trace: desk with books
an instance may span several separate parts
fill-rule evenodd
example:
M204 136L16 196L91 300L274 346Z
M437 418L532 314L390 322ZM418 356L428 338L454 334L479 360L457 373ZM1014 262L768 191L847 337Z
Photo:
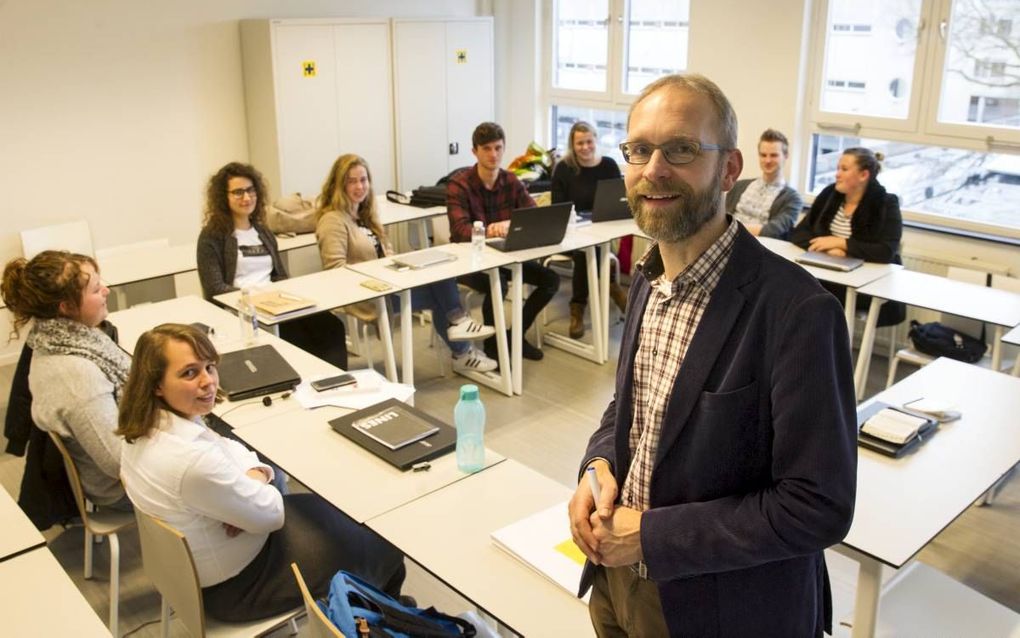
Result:
M313 307L279 316L274 316L258 313L259 322L274 329L281 323L319 312L329 311L365 301L375 301L378 312L380 336L384 349L386 375L392 381L397 382L396 364L385 296L397 290L378 290L364 286L370 278L345 267L303 275L258 287L254 292L259 293L277 291L314 301ZM234 291L215 296L216 301L237 312L241 291Z
M1020 324L1020 294L973 284L924 273L905 270L897 270L860 288L857 292L873 296L862 339L855 372L855 384L859 398L863 392L868 373L880 308L887 301L898 301L908 305L976 320L992 325L994 329L992 340L992 370L998 370L1001 364L1001 341L1005 330Z
M416 269L394 269L392 257L351 264L346 267L364 276L386 282L400 292L402 310L401 318L403 383L413 385L412 313L408 310L411 306L411 289L425 285L471 273L485 271L489 274L490 290L496 299L501 298L498 267L514 263L510 254L492 250L484 251L480 260L476 261L472 254L471 245L467 243L445 244L430 250L453 255L452 260ZM511 361L507 347L505 331L496 330L499 371L486 373L468 372L464 374L473 380L511 396L513 392L510 371L516 371L520 361ZM502 304L496 304L494 311L494 325L499 326L506 325ZM401 255L405 257L421 254L425 251L417 251ZM512 326L520 326L519 315Z
M1020 413L1020 379L941 357L876 396L872 400L898 406L925 397L951 404L962 414L961 419L943 424L913 452L896 460L859 447L857 494L853 525L839 550L860 562L852 636L875 636L881 589L881 565L900 569L1020 461L1020 438L1017 434L1016 414Z
M325 406L312 410L301 410L266 419L236 430L237 436L271 460L289 474L359 523L364 522L470 476L457 469L456 456L452 451L429 462L429 469L425 471L401 471L335 431L328 421L349 413L347 409ZM485 462L486 467L501 463L504 458L486 449Z
M490 538L492 532L570 498L572 490L511 459L368 520L366 524L459 593L515 632L525 636L563 636L578 637L594 635L586 604L574 595L496 546ZM569 538L569 523L565 507L563 513L563 533Z

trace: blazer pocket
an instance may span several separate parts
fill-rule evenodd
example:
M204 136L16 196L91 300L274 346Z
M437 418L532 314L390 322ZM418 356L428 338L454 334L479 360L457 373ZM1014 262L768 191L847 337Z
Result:
M698 406L699 411L713 413L713 418L719 413L736 415L751 411L755 411L758 398L758 384L756 380L737 389L720 392L702 391Z

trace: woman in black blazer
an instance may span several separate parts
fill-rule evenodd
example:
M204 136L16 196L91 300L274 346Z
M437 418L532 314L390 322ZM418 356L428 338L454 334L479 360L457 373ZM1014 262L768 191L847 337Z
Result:
M834 255L860 258L870 262L901 264L900 243L902 232L902 219L897 196L888 192L877 180L881 167L882 156L862 147L845 149L838 163L835 183L824 188L814 201L808 213L794 229L790 240L802 248ZM879 325L891 325L901 322L905 317L905 307L896 301L885 304L879 317ZM845 296L845 287L822 283L842 301ZM861 297L860 304L865 308L869 299Z

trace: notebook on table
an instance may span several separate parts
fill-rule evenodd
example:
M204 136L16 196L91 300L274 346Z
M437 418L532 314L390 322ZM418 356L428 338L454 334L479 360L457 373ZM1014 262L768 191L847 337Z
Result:
M389 399L384 401L329 421L330 426L337 432L397 468L405 471L415 464L442 456L455 448L456 432L453 427L397 399Z
M223 354L218 366L220 383L219 392L231 401L235 401L293 389L301 380L300 376L272 345L261 345Z
M452 261L456 261L456 255L440 250L432 249L399 255L397 255L392 258L393 265L399 268L419 269L441 263Z
M570 217L572 202L564 202L545 206L514 209L511 214L508 235L504 238L486 240L487 244L500 251L508 252L550 245L559 244L565 236Z
M277 317L316 306L313 300L281 291L270 291L252 295L251 300L257 312L265 315Z
M850 257L842 257L830 255L826 253L814 251L807 251L796 258L796 262L806 265L814 266L836 271L845 272L850 272L860 267L865 263L863 259Z
M578 218L595 223L624 219L628 219L632 217L626 195L623 177L600 180L597 182L592 211L578 211Z
M898 408L882 402L876 401L859 410L857 415L858 431L858 445L891 457L898 458L915 449L933 434L939 422L921 413L903 408Z

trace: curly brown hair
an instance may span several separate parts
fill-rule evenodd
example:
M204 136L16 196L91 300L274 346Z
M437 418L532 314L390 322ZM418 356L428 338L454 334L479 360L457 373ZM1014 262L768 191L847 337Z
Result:
M358 166L364 167L369 181L369 187L365 200L358 206L358 217L361 224L368 227L380 242L385 242L385 232L378 216L372 182L371 170L366 160L358 155L350 153L339 156L331 168L323 185L319 200L319 208L316 212L316 221L327 211L334 210L345 214L349 214L351 203L346 193L345 185L351 170Z
M220 357L211 341L204 332L190 325L167 323L158 326L142 334L137 341L128 378L124 386L119 404L118 427L114 434L124 437L127 443L132 443L137 439L148 434L159 425L160 411L166 410L182 416L170 407L156 392L162 383L167 369L166 344L172 340L189 344L198 358L218 364Z
M73 313L78 311L90 276L82 270L85 264L90 264L98 276L99 270L97 262L90 256L63 251L49 250L40 253L31 259L17 258L8 262L4 269L2 281L2 299L14 315L12 337L17 338L20 328L33 318L50 319L67 315L61 311L61 304L67 304L66 308Z
M210 177L206 190L205 207L203 217L203 227L220 236L224 236L233 233L235 227L229 204L227 188L230 179L238 177L250 179L256 190L256 206L250 217L252 224L264 227L266 220L266 209L267 187L262 174L250 164L231 161Z

